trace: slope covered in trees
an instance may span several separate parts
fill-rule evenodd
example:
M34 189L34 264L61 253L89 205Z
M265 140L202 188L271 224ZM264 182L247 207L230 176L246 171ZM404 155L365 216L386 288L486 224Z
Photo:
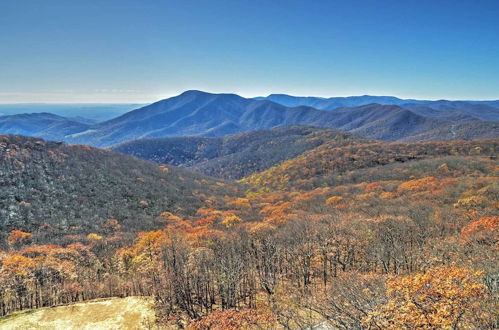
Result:
M111 148L112 150L160 163L177 166L187 167L191 170L215 177L231 179L240 179L253 173L262 171L285 160L293 158L326 142L338 146L347 145L355 141L369 141L344 132L335 130L296 126L276 128L269 130L259 130L221 137L187 137L144 139L131 141Z
M101 233L107 230L105 225L109 219L117 219L121 228L125 231L136 232L154 226L156 217L160 212L169 211L181 214L191 214L204 203L203 194L216 195L215 189L224 190L216 182L182 170L158 165L114 152L83 146L70 146L54 142L47 142L39 139L0 135L0 235L3 242L6 238L6 234L15 229L37 233L36 240L53 243L63 241L62 233L69 235L76 234Z
M475 139L479 139L496 138L499 131L499 122L489 122L472 121L465 123L454 123L446 124L436 129L428 131L402 139L400 141L409 142L439 141L466 140L471 136Z
M316 187L322 185L332 185L343 182L344 178L350 176L355 179L351 173L360 170L368 171L368 169L386 165L409 162L409 165L415 165L414 171L417 171L418 165L423 160L448 156L471 156L470 161L474 160L473 156L482 157L495 157L499 151L499 144L497 138L488 140L413 143L389 143L377 142L369 143L355 142L345 146L338 146L326 143L296 158L291 159L260 173L256 173L242 180L242 182L250 184L255 187L272 188ZM396 172L392 171L385 174L389 176L397 176ZM406 175L411 175L411 173L400 173L397 177L402 178ZM459 162L454 166L459 167ZM361 180L360 176L355 180Z
M42 232L14 229L7 233L0 256L0 311L4 314L19 309L54 305L108 296L153 296L156 303L156 317L161 327L200 329L295 328L334 327L341 329L386 329L415 328L494 329L499 325L497 276L499 164L496 158L499 140L459 141L432 143L391 143L351 140L346 145L325 143L277 166L245 178L246 195L238 194L235 186L207 181L200 182L208 189L196 194L200 202L191 201L190 208L157 210L156 227L138 233L131 242L118 234L123 230L116 221L106 221L106 230L68 237L56 244L39 244ZM156 173L158 166L114 153L92 149L91 155L97 153L129 160L128 167L139 165L144 171ZM167 174L180 173L188 180L187 172L170 168ZM83 147L57 146L77 150Z

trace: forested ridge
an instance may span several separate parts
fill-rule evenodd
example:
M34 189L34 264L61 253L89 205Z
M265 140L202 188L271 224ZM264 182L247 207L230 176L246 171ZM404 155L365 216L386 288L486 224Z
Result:
M260 328L267 329L304 329L320 325L344 329L493 329L499 327L498 249L499 245L499 166L497 159L499 139L427 143L386 143L362 139L333 132L307 131L305 140L296 137L304 128L295 128L285 134L273 133L262 139L293 142L294 152L283 151L266 164L264 151L257 153L258 166L235 171L232 177L245 176L238 182L217 180L174 167L151 163L110 151L80 146L73 146L16 136L1 136L0 157L2 247L0 251L0 314L7 314L17 310L56 305L100 297L144 295L155 297L158 328L220 329ZM207 151L216 140L195 139L198 143L185 158L192 167L217 158ZM213 173L226 173L232 162L210 162ZM169 140L167 146L175 146L175 140ZM243 151L253 150L250 142Z
M158 165L125 155L81 145L70 145L19 136L0 136L0 236L3 242L10 230L16 229L40 232L35 237L37 242L50 243L60 242L62 238L61 234L70 235L87 234L93 232L100 233L105 222L111 218L119 219L127 232L137 232L143 230L156 228L159 224L155 218L160 212L169 211L185 215L194 214L199 207L204 204L203 194L215 196L223 190L223 183L176 168Z
M322 129L304 126L294 126L290 127L280 127L268 130L259 130L221 137L181 137L146 139L141 139L127 142L111 148L111 150L168 165L186 167L193 171L220 178L233 179L240 179L256 172L260 172L281 162L295 157L326 143L330 146L344 146L355 142L370 141L342 131L330 129Z

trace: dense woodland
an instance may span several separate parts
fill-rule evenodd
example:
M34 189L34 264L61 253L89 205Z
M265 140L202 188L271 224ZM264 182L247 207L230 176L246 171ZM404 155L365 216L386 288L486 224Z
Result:
M57 305L100 297L142 295L155 297L159 327L199 329L302 329L322 325L343 329L493 329L499 327L499 165L496 158L499 150L499 139L426 143L381 143L345 136L339 144L333 138L290 157L277 157L261 171L244 177L240 182L220 181L168 166L150 163L113 152L79 146L70 146L13 136L3 136L0 141L0 186L2 247L0 251L0 315L23 309Z
M35 235L35 243L58 243L64 240L64 235L76 235L98 232L108 219L116 217L129 233L158 228L157 215L162 212L168 211L183 215L193 215L200 206L204 205L205 195L214 196L235 192L225 192L224 183L176 168L161 166L117 153L85 146L71 145L18 136L0 136L0 246L4 246L7 233L15 229L29 231Z
M339 130L314 128L305 126L293 126L291 127L280 127L268 130L259 130L221 137L177 137L133 140L110 148L111 150L167 165L186 167L193 171L214 177L228 179L241 179L251 174L263 171L286 160L296 157L325 143L338 147L350 144L354 141L370 141Z

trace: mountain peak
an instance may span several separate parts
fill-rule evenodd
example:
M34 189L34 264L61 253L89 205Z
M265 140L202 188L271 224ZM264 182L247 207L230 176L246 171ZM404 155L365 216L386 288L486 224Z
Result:
M178 95L181 96L198 95L213 95L212 93L204 92L206 91L196 90L187 90Z
M198 90L187 90L178 95L179 96L237 96L242 98L242 97L234 93L212 93L204 91Z

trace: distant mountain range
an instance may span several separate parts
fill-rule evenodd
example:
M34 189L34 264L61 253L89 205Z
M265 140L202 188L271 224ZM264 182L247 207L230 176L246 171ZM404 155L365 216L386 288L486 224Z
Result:
M87 104L89 103L80 104L76 103L72 104L56 104L34 103L28 103L24 104L0 104L0 116L14 115L18 114L35 113L50 113L69 118L70 119L80 121L87 123L93 124L114 118L127 112L138 108L147 104Z
M420 112L426 109L425 114L432 117L436 117L448 112L457 111L468 113L472 116L473 120L499 120L499 114L497 108L499 108L499 100L489 101L460 101L438 100L434 101L430 100L401 99L393 96L373 96L365 95L361 96L339 97L326 98L316 97L300 97L283 94L272 94L266 97L257 97L256 100L269 100L289 107L304 106L309 106L321 110L332 110L345 107L356 107L374 103L384 105L397 105L405 108L417 110L416 112ZM427 111L429 109L438 111Z
M304 125L344 130L366 138L390 141L416 141L483 138L499 136L497 122L499 118L499 101L438 101L404 100L395 97L375 96L366 96L339 98L296 97L276 94L263 98L250 99L233 94L213 94L200 91L187 91L177 96L160 101L126 113L110 120L94 124L58 116L51 118L45 113L42 121L39 114L0 117L0 133L20 134L100 147L106 147L137 139L148 138L182 136L220 136L253 130L296 125Z
M0 134L13 134L29 136L34 136L51 140L60 141L64 140L66 136L76 131L81 131L88 128L88 124L83 123L50 113L33 113L31 114L19 114L0 117Z

